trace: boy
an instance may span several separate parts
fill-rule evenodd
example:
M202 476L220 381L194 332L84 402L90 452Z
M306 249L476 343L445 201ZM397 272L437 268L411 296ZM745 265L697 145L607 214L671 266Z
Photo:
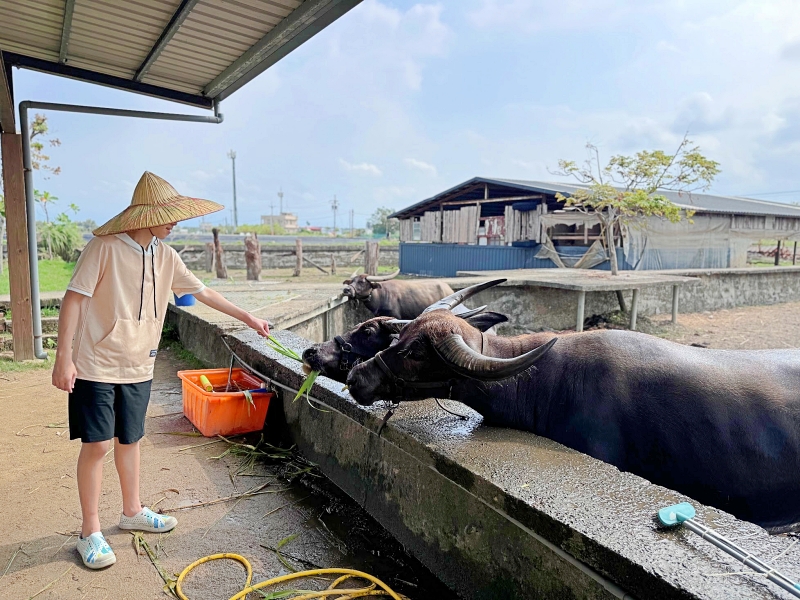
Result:
M95 236L84 248L60 308L58 346L52 379L53 385L69 393L70 438L83 440L77 466L77 481L82 514L82 527L77 549L86 567L97 569L112 565L117 559L102 534L98 514L104 458L114 438L114 459L122 490L123 502L119 528L163 533L176 527L176 518L158 514L141 505L139 493L140 440L144 433L144 424L157 349L170 295L193 294L198 300L245 323L263 336L270 334L267 321L255 317L224 299L219 293L207 288L187 269L174 249L162 243L177 222L222 210L222 204L179 195L169 183L146 171L134 190L132 202L127 209L93 232Z

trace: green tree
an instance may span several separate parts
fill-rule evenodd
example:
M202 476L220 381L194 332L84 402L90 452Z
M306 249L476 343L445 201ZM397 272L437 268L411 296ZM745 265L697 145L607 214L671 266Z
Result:
M700 153L700 148L685 136L672 155L660 150L638 152L632 156L615 155L602 167L598 148L590 143L586 145L590 155L581 166L574 161L560 160L555 174L572 177L585 186L568 195L556 194L557 199L583 212L595 214L601 223L602 237L611 261L612 275L618 274L618 266L614 243L614 230L622 226L644 227L647 217L660 217L676 223L682 219L682 209L658 192L667 191L690 194L695 191L708 189L716 175L720 172L719 163L709 159ZM685 216L690 219L693 212L687 211Z
M32 168L44 172L44 179L49 179L49 175L59 175L62 168L49 165L50 156L44 154L45 146L53 147L57 147L61 145L60 139L49 136L49 128L46 115L36 114L30 125L30 129L31 164Z
M393 213L393 209L385 207L381 207L376 210L367 222L368 227L371 227L374 233L380 234L389 237L399 232L399 221L396 219L389 219L389 215Z
M74 262L77 250L84 241L79 227L66 213L60 213L53 220L40 225L41 238L40 243L44 242L52 260L54 253L66 262ZM75 213L80 209L74 204L70 204L69 209Z

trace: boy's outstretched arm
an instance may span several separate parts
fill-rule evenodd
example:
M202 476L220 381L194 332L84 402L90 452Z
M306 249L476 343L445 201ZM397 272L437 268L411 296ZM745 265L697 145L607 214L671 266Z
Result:
M63 298L59 312L58 333L58 341L55 364L52 375L52 384L63 391L72 392L77 375L77 371L72 359L72 347L73 341L79 321L83 302L89 298L72 290L68 290Z
M269 335L269 325L268 321L255 317L249 313L233 304L216 291L210 288L206 287L201 292L194 294L195 298L210 307L239 320L258 332L260 335L265 337Z

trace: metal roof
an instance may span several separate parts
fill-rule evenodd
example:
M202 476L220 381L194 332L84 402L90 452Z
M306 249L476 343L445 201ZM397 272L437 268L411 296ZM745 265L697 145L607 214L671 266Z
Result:
M362 0L124 0L0 0L0 51L6 64L65 76L204 107L212 107L214 100L222 100L358 4Z
M497 192L514 196L523 193L540 193L552 197L558 192L568 195L585 186L563 183L476 177L432 197L400 210L389 216L393 218L406 218L434 208L438 208L439 203L463 198L470 201L477 201L483 198L483 193L479 186L488 185L490 190L489 198L503 198ZM679 193L668 191L658 192L679 206L700 213L711 213L753 215L767 215L800 218L800 206L740 197L693 193Z

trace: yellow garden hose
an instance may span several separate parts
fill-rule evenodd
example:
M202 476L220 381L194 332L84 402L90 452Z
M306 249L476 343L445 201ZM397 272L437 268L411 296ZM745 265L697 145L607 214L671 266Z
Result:
M320 575L341 575L325 590L311 592L296 596L292 600L305 600L324 599L331 596L335 596L339 599L344 600L373 596L388 596L395 600L403 600L403 597L392 590L380 580L366 573L355 570L339 568L319 569L297 572L267 580L251 586L252 574L252 568L248 560L241 555L230 553L220 553L201 558L187 566L178 577L175 590L180 600L190 600L182 591L181 586L188 573L201 564L214 560L227 559L238 561L244 566L247 572L245 588L229 599L232 600L244 600L248 594L254 591L291 580ZM340 588L336 589L338 585L351 578L358 578L370 581L371 585L365 588L349 589Z

